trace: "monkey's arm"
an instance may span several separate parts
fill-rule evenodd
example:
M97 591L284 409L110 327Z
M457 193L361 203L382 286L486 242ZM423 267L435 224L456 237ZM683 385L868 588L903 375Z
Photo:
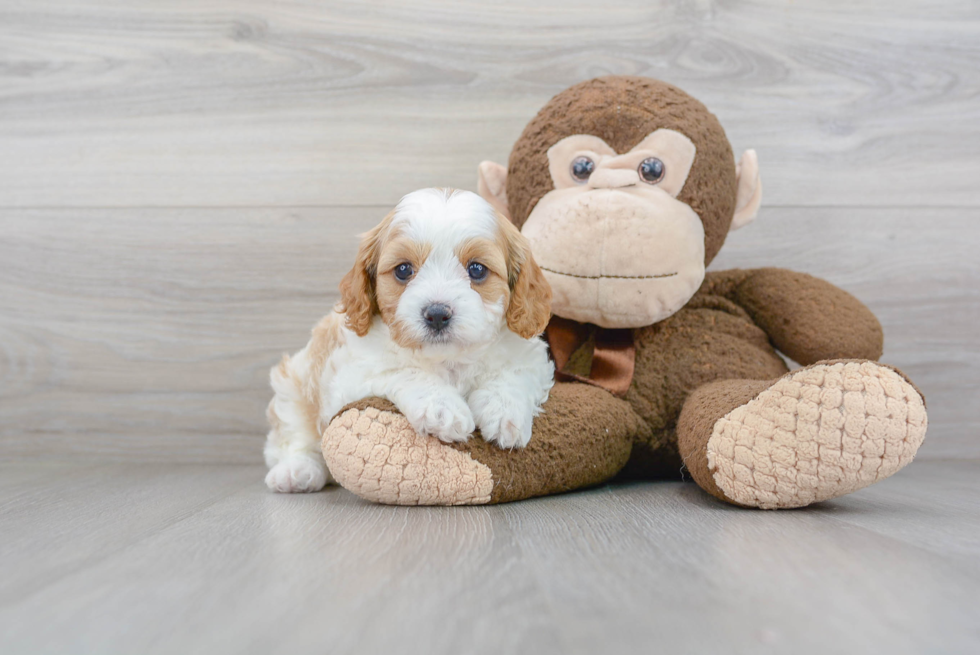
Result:
M715 287L715 292L725 296L745 309L757 325L766 331L776 348L805 367L822 359L865 359L876 360L882 355L883 335L881 325L871 311L852 295L823 280L810 275L777 268L746 269L711 273L705 283Z

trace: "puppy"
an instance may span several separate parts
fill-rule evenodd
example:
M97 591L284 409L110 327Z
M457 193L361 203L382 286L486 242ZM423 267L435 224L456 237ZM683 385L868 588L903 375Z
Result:
M319 448L322 430L347 403L377 395L393 402L418 432L449 442L466 441L477 426L485 439L505 448L524 447L531 437L532 424L553 385L554 369L540 336L550 317L551 290L520 232L477 194L457 190L426 189L407 194L381 223L363 236L354 266L340 283L341 303L314 328L308 345L291 357L286 356L270 373L275 395L266 412L271 426L264 452L269 471L265 483L276 492L315 492L332 480Z

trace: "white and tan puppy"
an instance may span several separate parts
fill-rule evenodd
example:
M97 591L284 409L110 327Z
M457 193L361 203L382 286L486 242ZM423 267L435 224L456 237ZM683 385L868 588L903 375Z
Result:
M464 441L478 426L484 438L505 448L524 447L531 437L532 421L549 395L554 372L544 341L538 338L550 318L551 291L520 232L476 194L459 190L425 189L406 195L382 223L363 236L354 267L341 281L341 303L315 327L307 346L272 369L271 380L275 395L267 411L271 427L265 449L268 487L279 492L315 492L332 480L318 447L323 428L345 404L376 395L392 401L419 432L447 441Z

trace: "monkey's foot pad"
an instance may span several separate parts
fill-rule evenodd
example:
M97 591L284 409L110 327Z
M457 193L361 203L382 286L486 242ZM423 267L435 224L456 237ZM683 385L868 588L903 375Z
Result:
M715 423L707 445L708 466L720 491L738 504L767 509L797 507L847 494L889 477L911 461L922 442L928 425L922 396L908 380L889 367L867 361L820 364L786 375L749 402L729 412Z
M402 414L373 407L360 408L352 407L336 416L324 432L321 445L324 458L331 473L341 486L361 497L378 503L401 505L454 505L485 504L490 501L493 481L490 469L472 458L469 454L452 449L434 438L419 435Z

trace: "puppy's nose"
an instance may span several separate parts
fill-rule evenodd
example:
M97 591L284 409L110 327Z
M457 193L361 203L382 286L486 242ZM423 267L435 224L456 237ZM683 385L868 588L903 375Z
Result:
M423 317L430 329L439 332L449 325L452 315L452 311L448 305L442 304L433 304L426 307L423 312Z

